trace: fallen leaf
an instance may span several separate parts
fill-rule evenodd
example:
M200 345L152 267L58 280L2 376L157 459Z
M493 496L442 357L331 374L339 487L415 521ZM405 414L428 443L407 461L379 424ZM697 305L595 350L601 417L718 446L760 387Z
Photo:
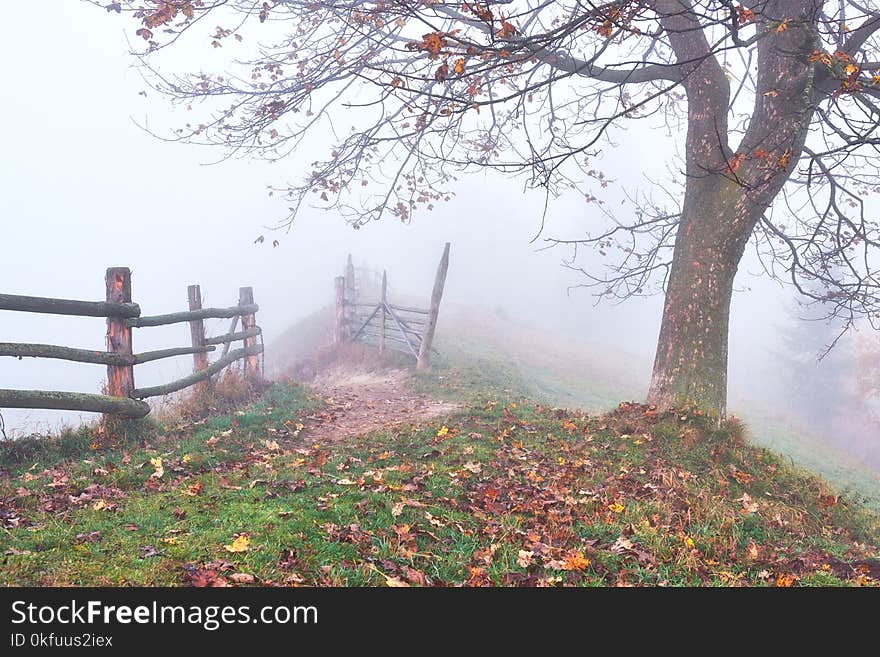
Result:
M239 573L230 574L229 579L238 584L251 584L255 582L255 577L251 574L239 572Z
M297 553L295 549L290 548L286 548L281 550L278 561L278 567L283 570L293 570L297 565Z
M746 550L746 554L749 559L753 561L758 559L759 553L758 548L756 544L753 539L750 539Z
M534 552L520 549L516 561L518 565L524 568L528 568L533 562Z
M224 546L227 552L235 553L245 552L250 549L250 540L247 534L238 535L231 544Z
M96 530L96 531L81 533L77 534L74 540L75 543L94 543L100 541L102 537L101 532Z
M385 575L386 586L391 587L410 587L410 584L403 580L395 576L391 576Z
M820 507L825 508L831 508L837 506L839 499L839 495L827 495L819 494L818 500Z
M776 579L776 587L791 587L798 579L796 575L790 574L779 574Z
M581 553L578 552L567 556L563 561L563 570L578 570L578 571L586 569L590 565L591 560L587 558Z
M742 506L740 513L745 514L756 513L758 510L758 505L747 493L743 493L743 495L735 500L741 502Z
M20 550L16 548L12 547L5 550L4 554L7 556L27 556L33 553L29 550Z
M424 573L416 569L406 566L403 568L406 579L409 583L420 586L430 586L430 581Z
M189 496L195 496L201 493L203 485L200 481L196 481L196 482L186 488L182 493Z
M634 545L631 541L623 536L620 536L610 547L610 549L613 553L620 554L624 553L633 549Z
M743 485L749 484L755 481L755 477L748 473L740 470L734 466L731 466L732 475L737 482Z

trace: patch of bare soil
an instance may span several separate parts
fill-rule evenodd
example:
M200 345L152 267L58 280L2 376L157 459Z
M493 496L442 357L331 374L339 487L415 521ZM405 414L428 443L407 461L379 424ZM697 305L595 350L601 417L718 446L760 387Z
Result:
M408 384L409 373L404 370L361 371L337 364L319 372L310 384L322 397L327 405L309 424L304 436L306 441L316 443L329 443L363 435L378 430L403 424L418 424L454 412L459 405L432 399L414 392Z

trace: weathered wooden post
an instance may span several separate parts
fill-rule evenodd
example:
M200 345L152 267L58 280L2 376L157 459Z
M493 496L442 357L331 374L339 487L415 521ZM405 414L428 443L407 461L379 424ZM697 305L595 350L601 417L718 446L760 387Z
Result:
M432 344L448 269L449 261L450 243L447 241L437 270L431 300L427 323L420 347L417 363L416 371L422 371L430 367Z
M334 338L334 344L341 345L345 338L345 312L344 293L345 279L343 276L335 277L335 315Z
M240 316L236 314L232 319L229 330L226 332L230 334L235 333L237 327L240 320ZM233 342L229 341L224 343L222 352L221 357L225 357L228 353Z
M192 347L196 349L205 347L205 334L204 321L199 319L189 321L190 326ZM188 288L188 295L189 311L202 310L202 299L199 285L190 285ZM193 354L193 374L206 369L209 365L208 351L198 351ZM197 383L195 386L197 392L204 392L210 385L210 379Z
M351 253L347 257L347 261L345 271L345 296L346 300L353 304L357 301L355 270Z
M387 273L383 269L381 289L381 306L379 350L380 354L385 352L386 319L387 307Z
M105 281L106 289L106 302L115 304L128 303L132 301L130 269L126 267L115 267L106 269ZM125 317L108 317L106 336L107 349L109 353L120 354L131 357L133 353L132 348L132 329L128 324ZM134 383L133 364L126 365L107 365L107 389L106 394L110 396L127 398L135 387Z
M352 256L350 253L347 257L346 267L344 274L345 278L344 301L345 308L344 311L345 321L344 332L346 339L350 339L355 321L357 296L355 269L353 263Z
M260 370L260 361L258 353L246 356L244 364L244 375L247 380L257 382L262 381L262 374ZM254 304L253 287L240 287L239 306L248 306ZM247 331L256 328L255 314L252 311L241 315L242 330ZM244 347L249 348L256 347L257 343L257 339L255 335L244 338Z

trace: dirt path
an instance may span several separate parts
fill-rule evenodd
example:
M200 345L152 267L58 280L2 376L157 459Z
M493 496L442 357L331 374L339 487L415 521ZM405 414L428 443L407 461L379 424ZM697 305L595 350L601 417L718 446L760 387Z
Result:
M390 370L374 372L354 372L341 367L333 367L321 372L311 384L324 399L327 405L317 417L310 422L304 436L307 442L328 443L362 435L384 428L406 423L419 423L456 411L459 405L432 399L413 392L407 384L408 373L400 370Z

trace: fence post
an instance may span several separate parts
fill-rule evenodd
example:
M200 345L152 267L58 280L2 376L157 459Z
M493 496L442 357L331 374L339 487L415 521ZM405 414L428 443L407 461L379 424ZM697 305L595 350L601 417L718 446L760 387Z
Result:
M106 302L115 304L132 302L130 269L126 267L115 267L106 269L105 281L106 289ZM106 334L107 352L132 356L132 328L128 326L125 318L108 317ZM133 365L115 366L110 365L107 369L107 395L117 397L128 397L135 387L134 380Z
M386 315L387 311L386 307L387 299L387 274L385 270L383 270L381 288L381 306L379 350L380 354L384 353L386 347L385 343L386 329Z
M244 373L246 379L252 381L261 381L262 377L259 364L259 355L250 355L245 358ZM240 290L239 305L241 306L254 304L253 287L242 287ZM246 331L256 327L255 314L249 313L241 316L242 329ZM244 344L245 348L256 346L257 342L256 336L252 336L244 339Z
M443 293L449 264L450 243L447 241L436 273L427 323L420 347L417 363L416 371L422 371L430 367L431 355L431 349Z
M335 277L335 316L334 339L334 343L338 345L344 341L345 337L345 312L344 293L345 279L343 276Z
M205 347L205 330L203 320L190 320L191 340L193 348ZM189 311L202 309L202 299L199 285L190 285L188 288L188 295ZM208 368L209 363L209 357L207 352L199 352L193 354L193 374ZM197 392L204 392L210 385L210 379L205 381L197 383L195 386Z
M354 304L357 300L355 270L351 254L348 254L345 272L345 296L346 300Z
M347 257L345 272L345 288L344 292L345 314L346 325L344 330L346 331L346 337L350 337L350 332L352 329L356 312L357 295L355 270L351 253Z

